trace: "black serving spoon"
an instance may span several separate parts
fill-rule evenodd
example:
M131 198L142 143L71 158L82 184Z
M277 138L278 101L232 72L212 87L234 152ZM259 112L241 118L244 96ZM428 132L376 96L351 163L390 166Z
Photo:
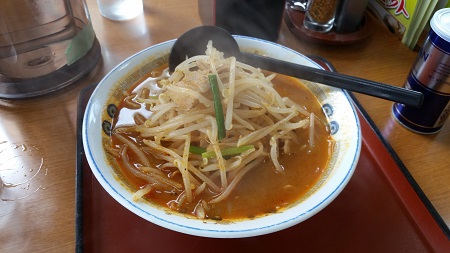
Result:
M241 52L237 43L233 36L223 29L215 26L199 26L188 31L179 37L173 45L169 58L169 71L173 72L178 65L188 57L205 54L207 42L211 40L215 48L224 53L224 57L234 56L239 61L261 69L323 84L381 98L414 107L420 107L423 100L423 94L419 92L355 77L305 66L259 55Z

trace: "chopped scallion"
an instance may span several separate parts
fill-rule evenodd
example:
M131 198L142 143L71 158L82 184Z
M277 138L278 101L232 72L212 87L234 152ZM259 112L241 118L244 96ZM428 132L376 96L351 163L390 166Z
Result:
M199 154L199 155L204 153L206 152L206 148L199 147L197 146L192 146L192 144L189 148L189 152L193 154Z
M221 149L221 153L223 157L224 157L241 154L242 153L246 151L254 148L254 146L252 145L242 145L244 146ZM208 151L210 152L206 152L202 153L202 157L205 158L215 158L216 156L215 152L213 151Z
M211 89L213 96L214 107L216 120L218 128L218 139L219 141L226 137L226 131L224 122L224 118L222 106L221 92L220 92L217 81L217 76L213 74L212 74L208 76L208 77Z

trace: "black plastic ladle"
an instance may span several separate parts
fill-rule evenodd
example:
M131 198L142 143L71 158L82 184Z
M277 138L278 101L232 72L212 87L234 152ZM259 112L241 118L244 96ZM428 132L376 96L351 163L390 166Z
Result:
M255 54L252 54L240 51L239 46L233 36L223 29L215 26L199 26L186 32L177 39L172 48L169 58L169 71L173 72L178 65L188 57L205 54L207 42L211 40L215 48L224 53L224 57L234 56L239 61L261 69L327 85L381 98L414 107L421 107L423 100L423 94L419 92L355 77L311 67L301 65Z

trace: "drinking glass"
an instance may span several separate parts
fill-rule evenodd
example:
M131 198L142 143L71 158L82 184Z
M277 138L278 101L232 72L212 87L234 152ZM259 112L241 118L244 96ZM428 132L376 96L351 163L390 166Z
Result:
M98 5L101 15L109 19L117 21L129 20L139 15L143 10L143 0L97 0Z

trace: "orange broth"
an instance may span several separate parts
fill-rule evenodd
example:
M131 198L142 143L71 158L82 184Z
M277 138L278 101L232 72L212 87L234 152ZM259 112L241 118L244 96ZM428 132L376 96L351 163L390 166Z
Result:
M230 196L224 201L210 205L210 210L206 212L206 218L218 220L231 220L256 217L270 213L281 211L285 207L301 199L316 183L327 167L333 144L331 136L328 130L328 124L323 124L327 120L316 97L302 84L296 78L278 75L273 81L275 89L279 92L282 97L287 96L300 105L305 105L306 109L316 115L322 123L315 126L316 136L314 149L310 150L305 144L308 139L308 130L298 131L297 133L301 140L306 141L290 149L294 152L288 155L280 153L279 163L284 167L284 173L277 173L269 157L261 164L250 171L242 180ZM154 204L166 207L171 206L182 191L173 190L169 192L161 192L153 191L145 196L147 200ZM129 185L137 190L147 184L144 180L137 178L126 169L120 159L116 159L120 168ZM123 101L118 107L115 119L124 124L134 124L132 117L133 111L125 108ZM176 210L181 213L194 214L195 208L201 198L210 199L214 194L206 190L201 196L196 196L195 200ZM137 134L127 135L133 138L140 146L145 147ZM138 159L129 151L129 160L138 166ZM158 167L159 161L149 155L153 166ZM115 147L119 142L112 134L112 146ZM181 176L177 176L174 180L182 183ZM140 82L138 82L129 92L136 90ZM165 66L155 72L161 73ZM167 174L176 170L165 170Z

